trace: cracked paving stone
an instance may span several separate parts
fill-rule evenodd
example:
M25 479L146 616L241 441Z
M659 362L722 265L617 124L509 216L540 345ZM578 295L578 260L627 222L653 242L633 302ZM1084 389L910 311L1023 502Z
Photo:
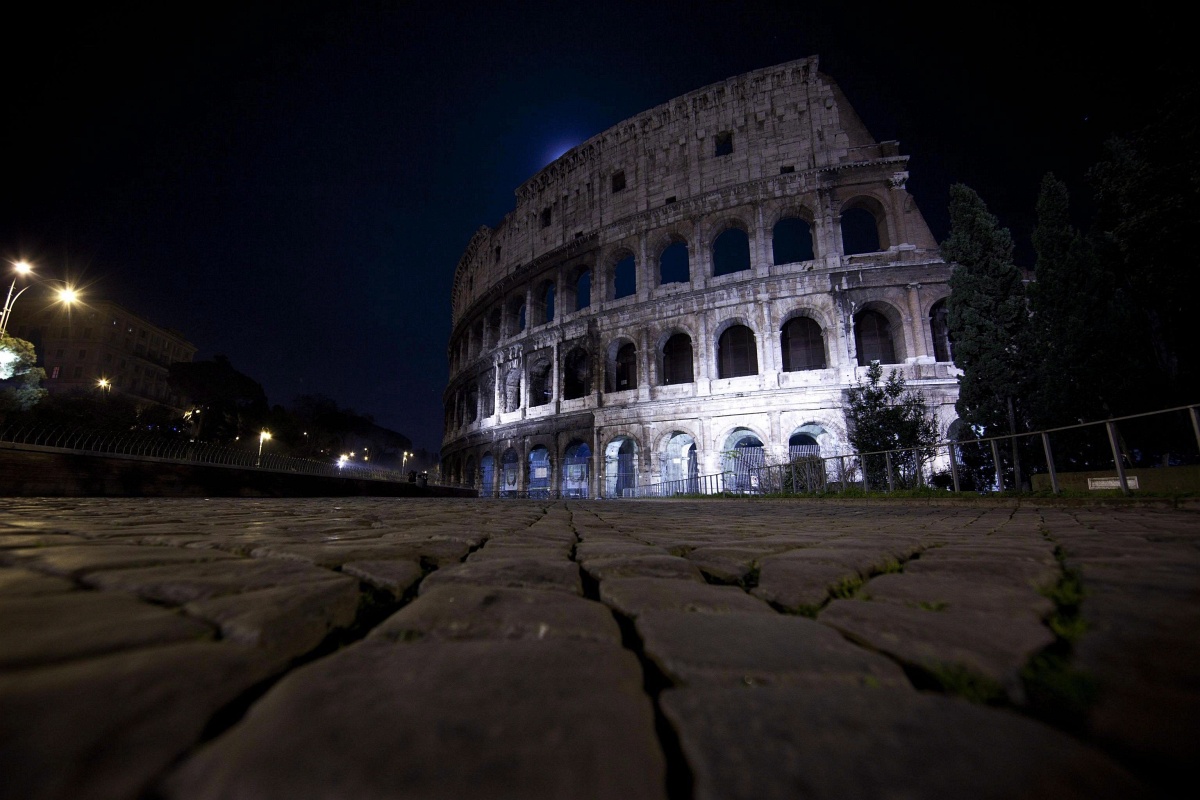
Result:
M870 580L861 592L861 599L919 607L923 604L931 610L963 610L987 612L1022 618L1044 619L1054 610L1054 602L1026 587L1016 587L1007 582L995 583L982 576L963 578L937 573L905 573L881 575Z
M467 563L439 569L425 578L420 585L419 594L435 587L450 584L467 584L481 586L538 589L568 592L583 596L582 580L576 563L566 560L515 557Z
M356 561L344 563L341 568L343 573L359 578L377 589L389 593L394 599L399 600L421 579L423 572L419 564L411 561L395 560L385 560L383 561Z
M754 613L775 614L774 610L764 602L747 594L738 587L711 585L690 580L670 580L655 578L633 577L609 579L600 584L600 597L604 603L627 617L635 618L644 612L666 610L711 613Z
M265 664L252 650L225 643L187 643L141 649L50 667L0 675L0 798L19 800L126 800L137 797L179 756L196 744L213 714L270 674Z
M994 582L1005 581L1014 586L1047 587L1055 585L1061 577L1061 568L1055 563L1046 563L1039 560L1012 560L1002 556L980 557L959 557L946 553L938 553L906 563L905 574L944 574L967 578L975 576Z
M286 660L310 651L335 629L349 626L355 620L360 598L358 581L347 576L334 576L334 579L222 596L189 603L184 607L186 612L217 625L225 639L262 648L278 659Z
M279 560L242 559L94 572L83 578L83 582L91 587L107 591L126 592L160 602L178 605L219 596L319 581L341 580L337 573L298 562Z
M847 581L860 579L857 571L850 567L839 564L820 562L808 562L797 559L772 559L763 563L760 571L758 585L752 591L753 595L784 610L795 613L802 610L816 608L825 602L831 590Z
M820 613L818 619L856 641L899 660L937 674L949 666L958 666L991 680L1003 687L1016 700L1023 696L1018 673L1033 655L1054 642L1054 635L1037 618L1019 619L1000 614L964 611L929 611L895 604L855 600L835 600Z
M6 597L0 605L0 668L8 669L60 661L150 645L209 638L214 634L209 626L174 611L145 603L124 595L76 591L72 592L22 597Z
M391 616L372 631L370 637L398 641L410 641L423 638L454 640L487 639L543 639L560 638L599 641L620 645L621 633L611 613L603 605L563 592L489 587L464 584L448 584L435 587Z
M75 577L99 570L234 559L234 555L220 551L171 547L110 544L86 544L24 549L4 552L0 550L0 558L25 567L64 576Z
M39 573L17 568L0 568L0 597L25 596L32 595L67 592L76 589L75 584L63 578L43 575Z
M593 557L583 562L583 567L593 579L602 582L613 578L646 577L704 582L704 578L699 569L685 558L663 554L657 555L638 555Z
M1149 797L1144 787L1119 765L1066 735L1025 717L943 696L894 690L823 686L818 690L802 687L668 689L659 697L662 710L676 732L692 774L695 800L764 800L872 798L1045 798L1090 800Z
M360 542L347 543L266 545L254 549L251 554L257 558L293 559L309 563L320 567L335 568L352 561L375 560L398 560L419 561L423 556L440 565L457 562L467 554L469 548L466 544L442 542L429 543L382 542L375 544L364 544Z
M803 683L909 687L903 671L889 659L851 644L833 630L810 619L772 614L702 614L674 611L650 611L639 616L635 623L646 655L676 684L692 685L715 684L773 685Z
M640 665L632 654L614 645L566 640L521 641L386 643L375 640L361 643L291 673L270 690L238 724L189 759L164 783L163 794L171 800L292 800L298 797L373 799L403 796L430 798L586 798L628 800L665 797L665 765L655 733L653 708L643 691Z

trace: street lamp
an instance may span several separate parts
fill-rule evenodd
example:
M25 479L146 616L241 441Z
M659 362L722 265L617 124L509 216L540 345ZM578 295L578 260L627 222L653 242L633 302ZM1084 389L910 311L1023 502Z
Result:
M271 433L264 429L260 432L259 441L258 452L255 467L260 466L263 447L264 442L271 439L272 437Z
M107 378L101 377L97 382L97 387L108 394L111 390L111 382Z
M32 266L22 260L13 263L14 277L9 290L3 310L0 314L0 335L5 335L12 308L17 298L30 287L26 286L18 292L14 292L18 279L27 275L32 271Z
M413 455L411 452L404 451L402 461L402 473L406 466L407 458Z

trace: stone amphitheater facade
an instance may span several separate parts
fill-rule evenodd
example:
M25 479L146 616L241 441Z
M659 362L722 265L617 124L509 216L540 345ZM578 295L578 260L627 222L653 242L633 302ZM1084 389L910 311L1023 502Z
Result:
M730 78L657 106L598 134L551 163L516 190L516 207L495 228L481 227L472 238L454 273L442 461L443 479L481 487L481 493L612 497L659 483L723 472L738 464L779 463L798 453L849 454L843 411L846 390L861 380L871 359L897 365L911 386L923 390L944 432L953 420L957 385L944 323L949 268L906 186L908 161L895 141L875 142L842 93L812 57Z

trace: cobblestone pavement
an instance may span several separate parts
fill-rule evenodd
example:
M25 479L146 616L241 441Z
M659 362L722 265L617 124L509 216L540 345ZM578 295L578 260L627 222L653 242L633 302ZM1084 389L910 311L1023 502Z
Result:
M76 500L0 499L0 797L9 798L584 798L1134 797L1167 795L1197 758L1200 723L1200 512L1147 507L1089 508L971 503L710 501L564 502L457 500Z

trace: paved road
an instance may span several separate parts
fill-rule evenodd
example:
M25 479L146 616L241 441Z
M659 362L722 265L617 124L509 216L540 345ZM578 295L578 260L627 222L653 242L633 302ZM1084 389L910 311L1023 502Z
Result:
M619 798L1132 797L1169 795L1200 751L1200 510L1139 507L1109 509L1030 505L744 501L546 502L528 501L0 499L0 798L41 798Z

